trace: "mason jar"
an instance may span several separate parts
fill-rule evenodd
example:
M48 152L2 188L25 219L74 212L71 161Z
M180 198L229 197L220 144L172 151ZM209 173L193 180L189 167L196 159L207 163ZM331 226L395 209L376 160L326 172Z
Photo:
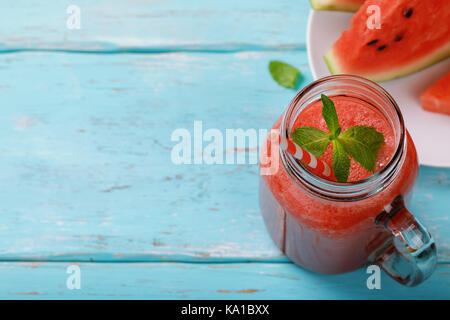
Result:
M377 264L393 278L403 284L411 286L418 284L430 276L436 265L436 247L433 239L423 226L406 208L419 168L415 146L405 127L402 115L394 99L380 86L363 78L347 75L337 75L320 79L307 86L296 95L280 118L274 124L270 134L261 149L260 174L260 208L270 235L280 250L291 260L302 267L320 273L332 274L348 272L362 267L367 264ZM319 99L322 93L330 97L350 97L361 101L382 114L392 129L395 151L384 166L372 175L362 180L342 183L322 178L311 172L307 166L279 147L277 136L288 139L300 114Z

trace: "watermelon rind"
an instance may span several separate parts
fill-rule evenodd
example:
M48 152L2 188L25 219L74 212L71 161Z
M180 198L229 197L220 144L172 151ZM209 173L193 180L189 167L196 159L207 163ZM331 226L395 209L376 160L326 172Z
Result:
M450 42L445 45L427 56L423 57L412 63L408 65L402 66L398 68L383 72L370 74L356 73L358 75L366 78L373 81L378 82L382 82L391 80L402 77L421 70L438 62L450 56ZM324 57L326 63L331 74L347 74L350 72L347 72L340 67L338 58L337 58L332 49L330 49Z
M331 48L326 54L324 57L324 59L329 70L332 75L339 74L341 73L337 66L337 59L335 59L335 58Z
M331 0L310 0L311 6L313 9L318 10L325 10L340 11L357 12L360 7L360 5L356 4L343 3L339 3L339 1Z

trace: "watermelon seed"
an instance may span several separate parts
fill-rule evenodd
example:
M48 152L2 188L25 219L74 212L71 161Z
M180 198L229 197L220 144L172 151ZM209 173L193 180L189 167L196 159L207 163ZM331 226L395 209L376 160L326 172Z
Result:
M368 46L370 46L375 44L379 41L375 39L376 40L373 40L367 43Z
M383 45L379 47L378 46L377 51L381 51L385 49L386 47L386 45Z
M403 35L397 35L394 40L395 41L397 42L403 39Z
M410 18L413 12L413 9L409 8L405 10L403 14L406 18Z

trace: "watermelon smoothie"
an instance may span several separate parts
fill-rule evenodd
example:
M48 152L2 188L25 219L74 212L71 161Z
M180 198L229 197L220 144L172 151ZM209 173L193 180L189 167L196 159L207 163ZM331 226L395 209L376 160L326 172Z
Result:
M338 117L342 132L355 125L365 125L370 127L374 127L377 131L382 133L385 139L384 145L380 148L375 168L376 172L383 168L389 161L395 151L395 140L393 130L390 124L384 115L365 101L360 99L342 95L340 96L329 97L334 103ZM322 116L322 101L317 100L306 107L300 114L294 124L293 129L303 126L309 126L317 128L325 132L328 132L325 120ZM369 177L373 174L367 170L350 158L351 165L348 180L350 182L361 180ZM327 149L320 159L324 161L332 168L333 157L331 144L329 144ZM335 177L331 178L336 181Z
M333 76L319 80L302 90L293 100L283 115L272 127L287 138L294 129L302 125L315 127L328 133L325 121L321 115L322 105L320 94L325 94L334 102L342 131L354 125L365 125L373 127L384 135L385 141L378 154L375 173L369 172L352 159L348 183L337 183L333 177L329 180L317 176L307 169L309 168L281 150L268 139L261 149L261 156L271 160L260 163L262 168L278 163L278 169L270 174L260 174L260 208L271 237L280 249L295 263L310 270L322 273L341 273L354 270L370 262L378 261L387 272L398 276L396 266L387 261L398 254L393 244L393 229L406 228L416 221L406 209L397 205L407 199L418 175L418 160L414 145L403 124L402 116L395 102L381 87L367 80L351 76ZM320 158L332 168L332 148L331 143ZM397 208L394 220L389 214L392 208Z

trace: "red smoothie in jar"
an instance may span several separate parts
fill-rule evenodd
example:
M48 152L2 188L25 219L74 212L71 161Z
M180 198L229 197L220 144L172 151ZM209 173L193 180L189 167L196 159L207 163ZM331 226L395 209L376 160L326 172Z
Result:
M362 100L345 96L328 97L333 101L335 106L342 132L353 126L362 125L373 127L384 136L385 142L379 151L375 171L378 171L388 163L395 151L396 146L392 127L384 115L378 111L373 109L370 104ZM323 105L321 100L317 100L309 105L301 112L294 125L293 129L303 126L314 127L328 133L328 130L324 119L322 115L322 109ZM367 170L350 158L351 165L348 180L350 182L361 180L370 177L373 173ZM332 144L330 143L327 149L320 159L324 161L332 168L333 159Z
M406 198L410 192L418 174L418 164L416 151L413 143L403 126L403 121L390 107L388 102L371 95L367 88L355 89L351 85L345 94L332 94L339 91L334 86L327 96L334 102L342 132L352 126L363 125L373 127L384 135L385 142L379 151L375 170L375 174L366 170L352 159L348 182L345 187L333 181L317 181L317 177L304 166L295 163L277 147L273 148L268 139L261 149L261 156L272 158L272 162L279 162L279 167L274 174L260 176L260 207L270 235L280 249L293 261L303 267L321 273L339 273L351 271L361 267L373 259L372 255L390 235L383 227L376 225L375 220L397 197ZM320 99L307 96L307 88L294 99L287 111L288 115L283 116L274 124L273 129L279 130L280 124L287 134L301 126L312 126L328 133L322 113L322 103ZM332 145L330 144L325 152L320 158L332 168Z

